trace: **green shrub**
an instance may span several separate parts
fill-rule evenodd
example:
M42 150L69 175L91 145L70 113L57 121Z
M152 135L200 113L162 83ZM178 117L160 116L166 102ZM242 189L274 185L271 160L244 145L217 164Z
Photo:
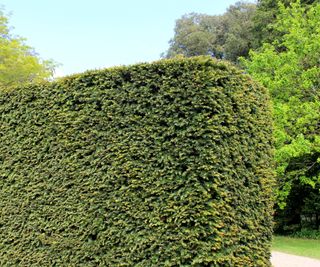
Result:
M272 231L272 196L273 185L271 135L271 118L266 90L255 83L246 75L225 63L206 58L198 58L165 60L153 63L88 72L63 79L57 82L31 85L0 95L0 243L0 265L5 266L251 266L269 266L270 246Z
M311 239L320 240L320 230L317 230L304 228L290 235L291 236L296 238L300 238Z

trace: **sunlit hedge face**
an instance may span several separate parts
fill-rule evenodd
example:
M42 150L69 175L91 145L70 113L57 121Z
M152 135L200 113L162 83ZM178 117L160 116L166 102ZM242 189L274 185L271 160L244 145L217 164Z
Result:
M91 72L65 78L55 83L37 84L0 94L0 243L0 265L86 266L268 266L271 235L271 187L273 183L271 145L271 122L267 92L228 64L203 57L187 59L175 59Z

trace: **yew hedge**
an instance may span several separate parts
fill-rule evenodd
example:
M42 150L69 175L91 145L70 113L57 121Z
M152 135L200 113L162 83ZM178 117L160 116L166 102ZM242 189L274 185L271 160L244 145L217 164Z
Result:
M35 84L0 93L0 266L256 266L269 266L270 244L272 233L272 192L273 188L271 120L267 91L229 64L205 57L163 60L157 62L83 73L49 83Z

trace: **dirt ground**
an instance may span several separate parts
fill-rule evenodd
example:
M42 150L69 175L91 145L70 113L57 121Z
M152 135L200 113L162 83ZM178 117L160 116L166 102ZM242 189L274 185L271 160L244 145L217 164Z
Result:
M320 267L320 260L312 259L310 258L293 255L288 254L280 252L273 251L272 253L271 262L274 267Z

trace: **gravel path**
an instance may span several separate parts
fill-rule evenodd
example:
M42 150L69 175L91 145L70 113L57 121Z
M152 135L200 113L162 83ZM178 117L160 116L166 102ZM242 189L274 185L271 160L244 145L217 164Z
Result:
M274 267L320 267L320 260L313 259L305 257L288 254L280 252L273 251L272 254L271 258L271 262Z

